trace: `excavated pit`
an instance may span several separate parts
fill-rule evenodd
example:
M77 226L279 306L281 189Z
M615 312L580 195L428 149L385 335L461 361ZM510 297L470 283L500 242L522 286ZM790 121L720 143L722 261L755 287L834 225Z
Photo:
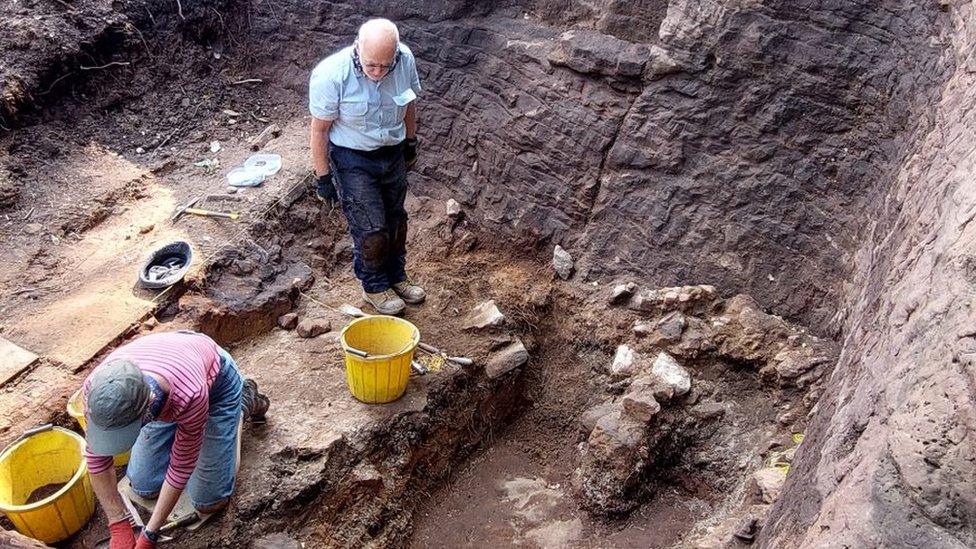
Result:
M187 1L174 3L39 0L0 7L0 215L6 261L0 268L0 336L41 356L27 365L0 365L0 443L41 422L69 425L64 401L109 348L141 333L178 328L203 330L225 345L273 399L271 422L247 430L235 503L205 530L178 535L179 546L641 547L968 546L975 540L970 479L972 409L970 329L946 333L941 324L966 325L972 279L971 192L976 28L970 1L911 6L885 1L706 3L689 0L592 3L534 0L420 3ZM348 320L337 309L344 302L361 306L343 219L307 194L306 79L316 60L349 41L363 18L378 14L394 18L417 57L425 92L420 117L423 159L411 175L409 269L431 292L427 303L406 313L427 341L477 362L413 377L404 399L387 406L362 406L347 393L336 335ZM200 260L182 284L161 296L135 289L129 279L147 250L174 238L192 241ZM226 196L222 173L250 155L251 138L275 123L282 135L264 146L285 158L285 169L262 187ZM246 215L241 226L194 218L168 220L176 205L210 193ZM507 320L500 326L465 330L471 311L492 299ZM568 281L552 272L554 245L570 250L575 261ZM85 548L105 534L101 513L69 545ZM217 171L194 164L219 158ZM312 323L322 335L302 338Z

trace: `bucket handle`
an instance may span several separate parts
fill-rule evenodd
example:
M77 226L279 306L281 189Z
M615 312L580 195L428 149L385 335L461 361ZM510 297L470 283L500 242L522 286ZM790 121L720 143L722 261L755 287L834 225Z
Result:
M16 439L10 444L11 446L20 442L25 439L37 434L48 431L53 429L54 426L53 423L49 423L40 425L27 430L24 432Z

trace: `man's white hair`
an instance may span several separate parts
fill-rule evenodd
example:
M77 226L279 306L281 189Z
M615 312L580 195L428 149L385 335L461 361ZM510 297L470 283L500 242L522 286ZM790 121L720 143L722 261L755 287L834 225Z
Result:
M392 36L394 43L399 43L399 32L395 24L390 20L383 18L375 18L367 21L360 26L357 35L357 42L362 45L366 40L370 36L374 37L378 35L385 34Z

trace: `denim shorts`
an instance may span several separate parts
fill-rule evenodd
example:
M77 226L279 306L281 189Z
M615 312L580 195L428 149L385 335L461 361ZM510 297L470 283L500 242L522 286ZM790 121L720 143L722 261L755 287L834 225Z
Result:
M206 424L204 441L194 470L185 489L189 492L192 504L197 508L211 506L230 496L233 492L236 480L238 453L237 443L242 409L243 380L232 357L224 349L219 349L221 363L219 372L210 390L208 419ZM153 421L143 427L133 448L127 468L127 474L134 493L147 498L156 497L162 486L170 460L170 451L178 424L171 422Z

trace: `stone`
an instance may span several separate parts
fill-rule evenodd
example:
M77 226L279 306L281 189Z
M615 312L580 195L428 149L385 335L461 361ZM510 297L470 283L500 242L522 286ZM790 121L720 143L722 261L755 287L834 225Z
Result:
M755 502L769 504L775 502L781 492L787 476L787 471L785 467L768 467L759 470L754 473L750 480L750 494Z
M788 426L795 422L796 418L794 414L788 411L781 414L777 417L777 421L780 425L784 426Z
M726 408L723 404L712 401L707 402L702 402L693 406L689 410L690 414L700 420L707 420L716 419L723 416L726 412Z
M48 546L34 539L23 535L15 531L0 528L0 546L9 549L46 549Z
M629 389L634 392L642 392L650 395L658 404L668 404L675 396L675 389L662 378L650 372L644 372L634 378L631 383Z
M317 319L302 319L297 325L297 332L300 337L305 338L313 338L318 336L331 330L331 325L329 321L325 319Z
M802 381L798 379L820 366L831 363L836 359L832 356L819 354L812 346L793 349L786 349L776 354L772 360L774 370L780 384L784 385L791 382L802 388L807 380Z
M481 330L489 328L495 328L504 325L506 318L499 310L494 300L490 300L480 304L471 310L462 324L462 329L469 330Z
M253 547L263 549L303 549L303 545L298 541L283 533L272 533L261 537L255 540Z
M298 325L299 317L297 313L287 313L287 314L280 316L277 321L278 326L286 330L290 330L294 329Z
M651 373L662 381L670 390L672 396L668 399L682 396L690 390L691 386L691 378L690 373L675 360L672 356L665 352L661 352L657 356L654 361L651 368Z
M684 329L687 323L684 315L679 311L675 311L668 314L658 321L656 328L658 333L664 341L672 342L679 340Z
M227 187L226 188L226 193L231 195L236 194L240 191L237 187L229 186Z
M552 261L553 267L559 277L564 280L568 280L572 275L574 268L574 264L572 256L560 246L556 245L553 252L553 259Z
M148 330L152 330L158 326L158 321L155 317L151 317L144 321L142 325L144 329Z
M249 140L250 149L253 151L258 151L262 149L272 140L280 136L282 132L281 128L276 124L271 124L264 129L258 134Z
M613 287L609 299L609 303L613 305L620 304L630 299L637 290L638 288L636 284L632 282L630 282L623 284L619 284Z
M374 465L366 461L362 461L353 468L352 473L352 478L357 484L378 488L383 486L383 476Z
M616 378L632 376L636 371L637 365L637 354L632 348L625 344L618 346L614 357L610 367L610 374Z
M697 312L707 310L719 297L714 287L709 285L698 285L694 286L669 287L644 291L637 294L631 299L628 305L630 309L642 312L657 313L675 309L686 312Z
M155 225L153 224L149 224L141 227L140 226L139 233L142 234L146 234L150 232L154 229Z
M489 358L485 368L486 373L489 379L495 379L523 365L528 361L529 355L524 345L520 340L517 340L500 351L499 351Z
M548 54L548 61L553 65L566 67L583 74L602 75L622 79L641 79L645 71L645 67L652 57L650 49L646 44L633 43L595 30L583 29L574 29L565 32L559 37L555 48ZM658 59L654 65L658 66L663 65L665 61Z
M624 411L630 417L642 423L649 423L654 416L661 411L661 406L655 398L651 389L639 386L633 387L624 395L622 401Z
M462 212L460 204L452 198L453 199L448 199L445 206L448 217L454 218L460 216Z
M604 416L620 408L611 400L596 405L583 412L580 417L580 432L585 436L589 436L598 421Z
M791 329L782 318L763 312L756 301L747 295L736 295L726 303L725 315L730 321L715 330L714 338L717 343L719 353L723 358L745 364L760 365L770 360L786 346L787 338L791 333Z
M39 223L28 223L23 226L23 233L30 235L35 235L42 232L44 230L44 226Z
M581 445L580 465L574 473L573 484L580 497L583 507L592 513L608 515L630 511L636 504L628 495L640 477L634 473L641 467L645 451L643 447L646 442L643 424L626 416L621 408L599 418L585 443Z
M645 322L637 321L634 325L632 329L633 333L638 337L643 338L648 336L653 333L655 329L655 325L649 322Z

